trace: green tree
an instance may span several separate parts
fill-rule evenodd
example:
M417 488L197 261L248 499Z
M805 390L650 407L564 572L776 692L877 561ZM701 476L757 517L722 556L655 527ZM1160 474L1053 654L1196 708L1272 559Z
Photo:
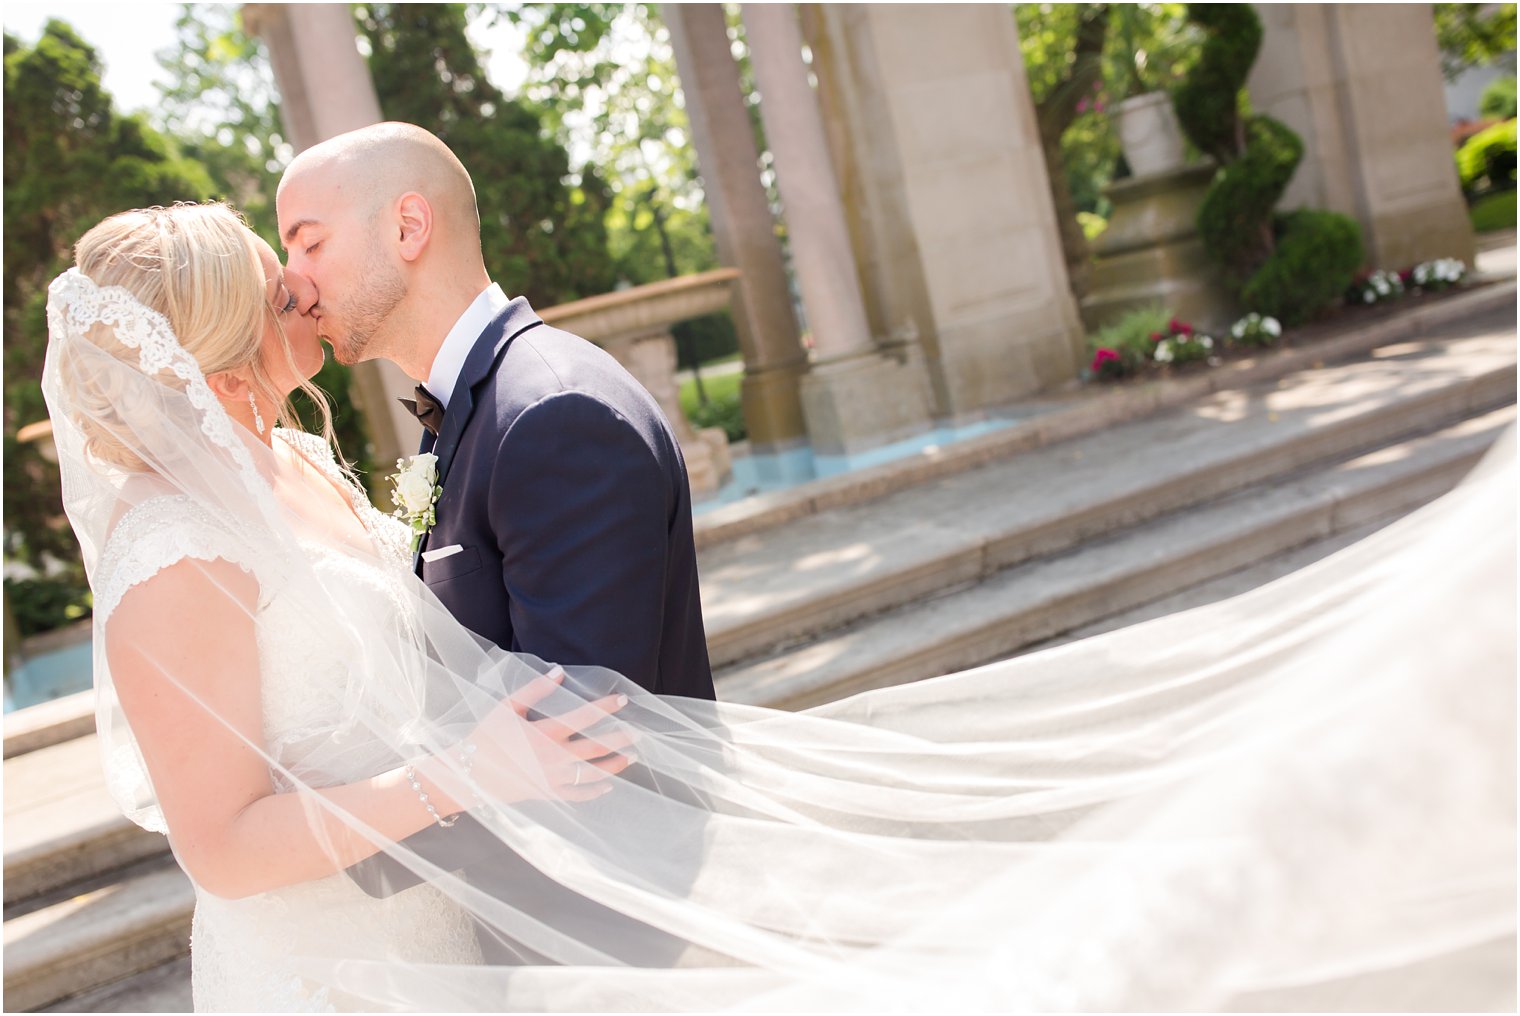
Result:
M1485 66L1516 49L1516 5L1512 3L1437 3L1432 5L1438 45L1440 49L1443 74L1449 82L1470 67Z
M17 429L47 416L39 387L46 346L45 304L47 283L70 263L73 244L95 221L132 207L208 198L214 189L206 171L138 117L118 115L100 81L100 64L96 53L67 23L50 19L37 42L29 46L7 32L4 38L4 251L4 414L6 558L52 578L50 593L38 587L13 599L25 632L66 619L62 616L34 616L22 610L27 603L60 601L75 608L84 596L84 584L74 540L60 509L58 469L42 459L34 447L16 442ZM53 595L61 585L67 595Z
M1184 4L1028 4L1013 5L1023 60L1034 103L1072 288L1079 299L1085 290L1091 251L1078 223L1078 212L1107 216L1110 206L1104 192L1115 176L1122 158L1113 118L1114 106L1128 96L1163 87L1178 77L1192 63L1198 35L1188 26Z
M1104 49L1110 21L1110 4L1042 5L1023 4L1015 8L1047 174L1065 258L1070 289L1079 302L1086 294L1092 253L1079 219L1065 141L1068 131L1083 114L1096 107L1092 96L1102 82Z
M360 4L356 9L359 27L370 48L369 66L385 117L417 123L436 133L459 157L475 179L486 265L509 291L520 293L541 307L613 289L617 277L608 251L605 218L609 197L607 187L590 167L573 178L566 149L545 131L546 111L524 100L507 97L490 82L466 33L468 11L465 4L402 4Z
M715 268L719 264L712 236L668 31L651 4L529 3L510 7L496 5L494 16L517 25L524 35L523 55L529 67L525 93L546 111L546 121L567 148L575 151L606 180L610 197L606 219L609 248L620 281L636 285ZM731 318L724 312L675 326L681 366L689 368L739 349Z
M277 237L274 195L281 171L295 153L284 136L277 90L269 58L262 41L243 30L241 9L238 5L183 3L176 24L176 44L158 53L158 62L169 73L168 81L160 85L161 102L153 115L161 128L177 137L186 151L206 167L220 196L237 206L260 235L273 242Z

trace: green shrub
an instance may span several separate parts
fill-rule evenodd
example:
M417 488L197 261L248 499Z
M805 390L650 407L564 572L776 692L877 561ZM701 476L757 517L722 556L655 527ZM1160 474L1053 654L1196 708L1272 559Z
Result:
M93 601L90 589L81 581L67 574L56 576L42 576L26 579L5 579L4 584L8 600L19 631L24 636L35 635L71 624L91 614Z
M1188 4L1188 19L1206 31L1197 63L1172 93L1173 104L1185 134L1199 150L1211 156L1221 165L1231 163L1239 154L1239 96L1259 50L1262 34L1260 19L1249 4L1196 4Z
M1248 309L1277 318L1284 325L1299 324L1344 291L1362 261L1360 231L1354 220L1327 213L1305 211L1279 217L1274 212L1303 155L1303 143L1294 130L1267 116L1240 116L1245 103L1244 86L1261 44L1260 18L1250 4L1189 4L1189 18L1208 34L1198 63L1174 97L1183 130L1198 148L1212 155L1221 165L1199 210L1197 225L1203 246Z
M1279 217L1275 252L1243 288L1242 296L1248 310L1277 318L1286 328L1303 323L1328 304L1340 299L1352 282L1364 258L1360 228L1354 219L1336 213L1303 209Z
M1197 223L1201 241L1223 271L1227 280L1238 286L1250 278L1271 255L1273 210L1291 179L1304 150L1297 133L1270 117L1258 116L1248 120L1245 130L1247 145L1236 160L1220 169L1198 213Z
M1515 76L1511 75L1492 81L1483 92L1479 106L1479 115L1484 118L1514 119L1517 115L1517 82Z
M1509 189L1515 187L1517 137L1515 118L1482 130L1470 138L1457 151L1455 157L1463 190L1470 194L1491 190Z
M676 343L679 369L688 369L737 353L740 349L736 330L731 317L727 310L680 322L671 327L671 333Z
M747 429L742 411L738 388L731 388L714 394L707 404L693 407L687 414L692 425L698 428L721 427L731 443L744 440L747 436Z
M1485 232L1517 228L1517 196L1515 190L1508 190L1480 197L1470 208L1470 216L1475 232Z

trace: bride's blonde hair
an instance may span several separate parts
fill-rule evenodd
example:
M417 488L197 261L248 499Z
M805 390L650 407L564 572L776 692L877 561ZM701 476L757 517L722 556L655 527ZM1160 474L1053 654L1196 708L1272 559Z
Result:
M277 405L276 421L287 428L300 426L290 402L272 384L261 353L264 322L274 321L287 367L321 414L322 434L337 455L329 398L298 371L278 315L269 300L255 234L231 206L215 202L200 204L186 203L130 210L107 218L88 231L75 246L75 265L98 286L119 286L167 319L181 347L197 361L203 375L247 367L258 395ZM90 453L102 460L135 471L146 466L112 431L112 392L87 391L89 384L76 384L74 392L89 419L83 424ZM135 362L137 351L125 346L111 328L94 328L89 336L96 345L125 362ZM157 378L167 385L183 387L172 374Z

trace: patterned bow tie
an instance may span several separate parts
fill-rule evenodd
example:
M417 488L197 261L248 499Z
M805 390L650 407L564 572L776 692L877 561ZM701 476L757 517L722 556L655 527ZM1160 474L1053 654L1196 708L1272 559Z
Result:
M446 409L427 388L420 384L415 387L416 400L398 399L409 412L416 416L423 426L436 437L439 433Z

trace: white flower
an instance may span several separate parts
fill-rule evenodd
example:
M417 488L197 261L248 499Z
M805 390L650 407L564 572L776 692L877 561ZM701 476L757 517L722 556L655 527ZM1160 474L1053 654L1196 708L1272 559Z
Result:
M415 513L426 509L431 503L433 489L427 478L414 472L405 472L398 475L395 486L394 499L402 509L409 513Z
M1168 340L1157 343L1154 352L1154 358L1157 362L1164 363L1172 362L1174 358L1172 349Z
M1212 349L1214 344L1212 336L1204 335L1197 338L1197 341L1206 349Z
M394 515L407 521L414 533L413 550L418 546L422 537L436 522L435 505L442 491L437 485L437 456L430 453L421 453L411 457L411 461L397 460L398 472L389 477L393 486L392 500L396 507Z
M1364 292L1364 302L1369 304L1375 302L1376 298L1376 293L1370 289Z
M1267 317L1262 320L1262 328L1270 335L1274 337L1280 336L1281 332L1281 327L1279 322L1273 317Z
M1231 335L1235 338L1240 338L1244 336L1248 322L1245 318L1236 322L1231 331Z

